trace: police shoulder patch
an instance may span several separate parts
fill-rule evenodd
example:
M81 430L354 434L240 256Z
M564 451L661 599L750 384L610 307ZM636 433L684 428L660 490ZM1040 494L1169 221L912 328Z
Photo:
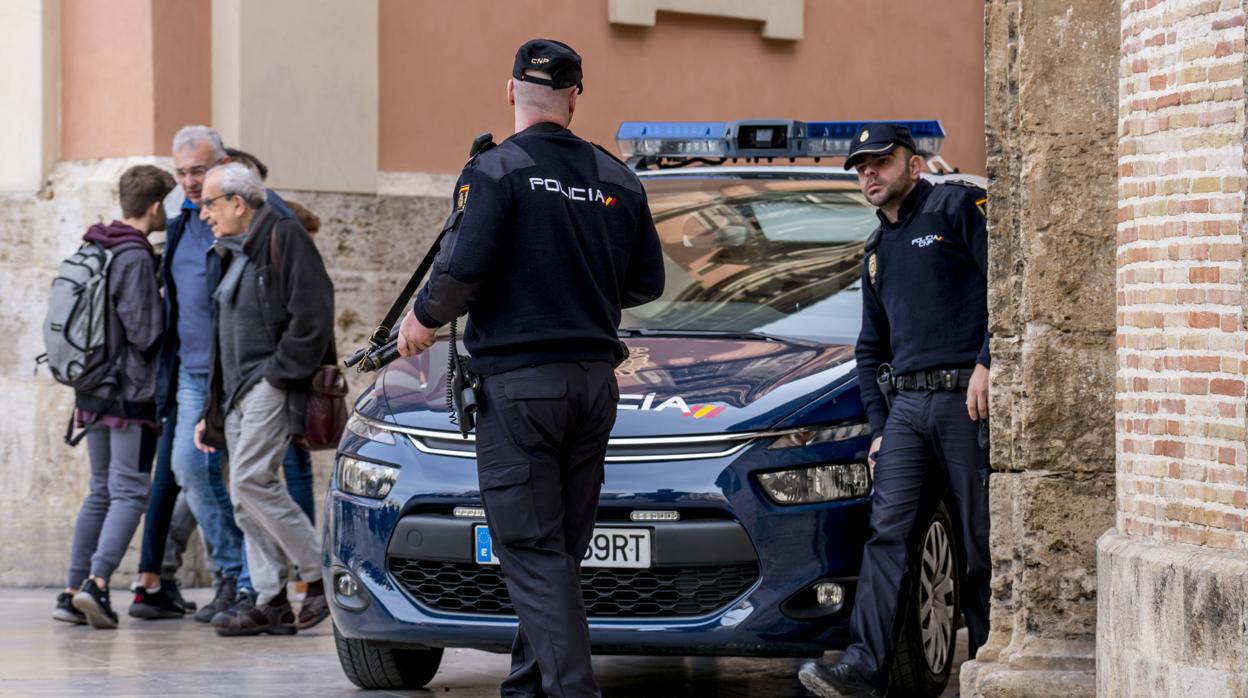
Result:
M466 207L467 202L470 189L471 188L469 184L463 184L457 189L456 200L456 211L463 211Z

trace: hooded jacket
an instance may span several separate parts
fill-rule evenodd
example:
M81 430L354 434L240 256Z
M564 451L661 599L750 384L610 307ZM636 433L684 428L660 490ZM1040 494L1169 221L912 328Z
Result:
M79 409L99 415L150 421L155 421L156 360L163 328L163 312L157 277L157 259L153 248L143 232L118 221L107 224L97 224L90 227L84 236L84 241L98 243L114 253L108 272L107 341L115 378L90 391L75 391L76 405Z

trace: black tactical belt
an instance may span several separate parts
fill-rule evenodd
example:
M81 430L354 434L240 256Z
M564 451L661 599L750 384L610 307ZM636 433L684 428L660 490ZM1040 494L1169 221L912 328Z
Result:
M959 391L967 389L974 369L932 369L893 377L894 385L899 390Z

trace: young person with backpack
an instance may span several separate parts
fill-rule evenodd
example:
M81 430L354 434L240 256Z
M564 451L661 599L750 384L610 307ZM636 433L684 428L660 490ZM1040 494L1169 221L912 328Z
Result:
M157 441L155 406L156 360L163 328L163 310L157 275L157 254L147 238L152 231L165 229L166 218L162 201L176 185L171 175L155 166L141 165L128 169L120 179L120 198L123 220L91 226L84 236L85 246L65 263L53 286L53 300L45 330L49 362L58 380L75 388L75 422L86 429L90 466L89 489L75 525L66 590L58 597L53 619L103 628L116 628L118 621L109 598L109 580L128 547L148 502L151 468ZM77 295L76 307L64 312L65 298ZM74 350L85 350L80 361L64 361ZM84 324L91 330L75 334Z

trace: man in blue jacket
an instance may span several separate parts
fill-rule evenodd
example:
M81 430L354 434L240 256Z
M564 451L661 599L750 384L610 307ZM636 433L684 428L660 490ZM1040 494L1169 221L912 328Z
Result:
M161 277L164 293L166 331L159 361L156 392L157 416L163 430L154 485L146 521L135 607L161 606L152 587L159 588L159 575L170 518L178 488L184 489L187 502L202 532L213 561L220 567L223 578L214 601L198 611L196 618L206 621L233 602L243 567L243 537L233 520L230 503L223 487L213 488L213 479L220 480L220 457L200 453L193 445L193 428L205 401L212 336L212 292L220 278L220 259L212 252L213 236L210 228L199 217L203 180L208 169L227 158L219 133L205 126L186 126L175 135L172 147L176 178L186 195L179 215L169 220Z
M862 275L863 323L856 349L859 383L873 438L868 458L874 486L869 539L865 547L851 619L852 642L840 663L830 668L814 662L804 665L798 676L806 687L819 696L882 696L889 691L890 666L895 658L911 567L909 541L922 522L918 516L928 482L946 482L953 496L965 556L960 601L934 589L925 603L935 617L961 608L966 617L969 656L973 658L989 632L988 461L982 421L988 419L989 337L988 333L986 195L982 189L959 181L933 185L919 177L925 164L907 127L872 123L856 134L845 168L856 170L863 195L877 208L880 226L867 241ZM891 364L896 398L890 410L875 378L882 364Z

